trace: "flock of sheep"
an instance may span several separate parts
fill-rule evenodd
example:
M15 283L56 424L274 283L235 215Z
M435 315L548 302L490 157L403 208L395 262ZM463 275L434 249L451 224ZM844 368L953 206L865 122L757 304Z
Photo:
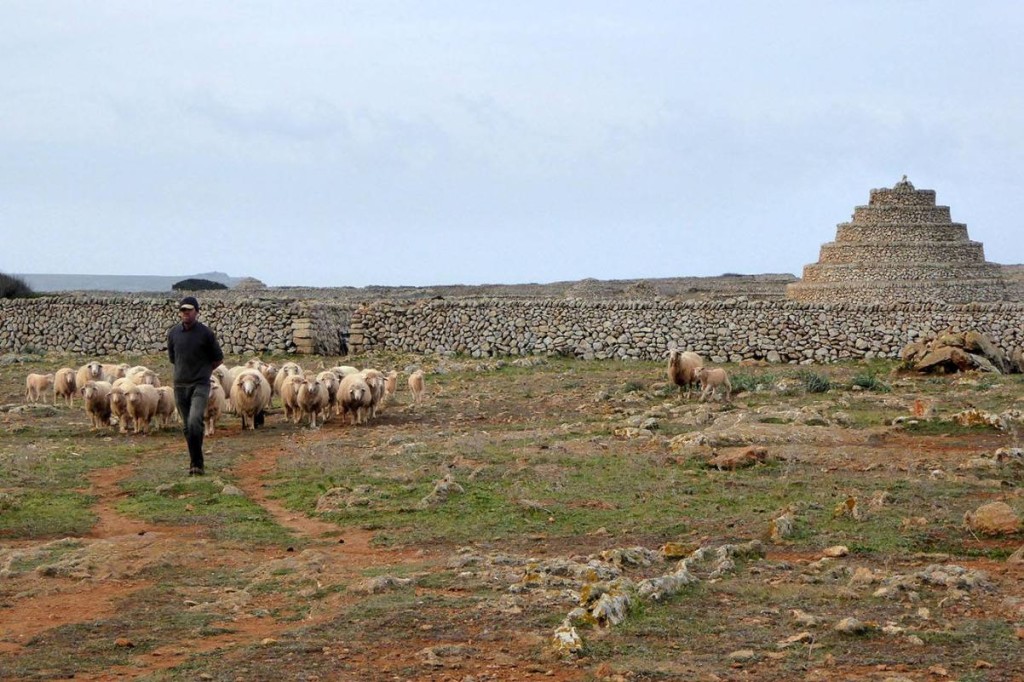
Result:
M244 365L229 368L222 364L214 370L209 399L204 420L206 435L213 435L219 416L230 412L240 416L243 429L253 429L273 403L275 396L280 397L285 419L296 424L305 421L314 429L335 415L353 425L361 425L375 417L396 392L398 372L392 371L386 375L377 369L337 366L317 372L305 370L296 362L285 362L279 367L254 357ZM120 432L148 433L154 420L161 428L178 417L172 388L162 385L156 372L146 367L90 361L76 370L66 367L51 374L29 374L26 379L26 401L37 402L52 389L54 405L60 397L72 408L75 395L81 395L93 430L116 423ZM697 353L671 348L668 354L668 377L688 399L692 389L699 386L701 402L717 396L730 400L731 386L725 369L704 367L702 358ZM425 390L423 370L410 373L408 383L415 406L421 403Z
M365 424L393 397L397 388L397 370L385 375L379 370L340 366L315 373L304 370L295 362L286 362L280 368L254 357L244 365L228 368L222 364L214 370L204 422L206 435L214 434L216 422L222 414L231 412L241 417L243 429L253 429L279 395L286 420L297 424L306 419L313 429L336 414L354 425ZM66 367L51 374L30 373L26 379L26 402L37 402L52 390L54 405L60 397L72 408L76 394L81 396L93 430L116 423L120 432L148 433L154 421L162 428L178 417L172 388L162 386L157 373L146 367L90 361L76 370ZM418 369L410 374L408 382L415 406L421 404L425 391L424 372Z

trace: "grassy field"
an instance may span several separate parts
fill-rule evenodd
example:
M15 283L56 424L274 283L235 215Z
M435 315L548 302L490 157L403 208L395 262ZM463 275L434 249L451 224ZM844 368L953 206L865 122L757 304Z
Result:
M987 535L964 526L964 514L999 500L1022 516L1021 375L902 376L887 361L808 367L727 365L736 393L730 403L701 403L666 384L661 364L541 358L495 360L381 355L354 358L264 357L269 361L297 360L308 370L339 363L401 372L400 391L373 421L358 428L333 419L317 430L287 422L277 407L260 430L241 432L238 417L226 416L207 444L207 476L188 478L184 441L177 426L142 436L92 430L80 405L23 407L25 374L82 364L87 358L24 355L3 358L0 380L0 679L305 680L1024 680L1024 566L1014 554L1024 543L1021 532ZM427 372L427 401L415 407L402 381L415 366ZM653 597L647 587L682 570L690 577ZM104 358L148 365L167 378L165 358ZM753 467L729 464L749 448L760 448Z

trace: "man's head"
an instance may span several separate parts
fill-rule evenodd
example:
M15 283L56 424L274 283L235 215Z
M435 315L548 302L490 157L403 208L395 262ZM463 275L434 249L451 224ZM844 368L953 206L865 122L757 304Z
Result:
M187 328L191 327L196 321L199 309L199 304L196 298L192 296L186 296L179 302L179 312L183 325Z

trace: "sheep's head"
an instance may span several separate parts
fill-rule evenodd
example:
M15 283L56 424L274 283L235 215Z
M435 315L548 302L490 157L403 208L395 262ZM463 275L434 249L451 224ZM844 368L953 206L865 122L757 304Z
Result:
M95 379L99 379L102 374L102 365L98 361L94 361L87 364L88 372L89 376Z

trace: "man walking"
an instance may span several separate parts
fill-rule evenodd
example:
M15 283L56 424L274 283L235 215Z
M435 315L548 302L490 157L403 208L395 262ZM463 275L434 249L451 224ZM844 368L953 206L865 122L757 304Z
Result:
M205 474L202 447L205 427L204 418L209 395L212 371L223 362L223 354L215 335L208 327L198 321L199 303L195 297L187 296L179 303L181 323L169 329L167 339L168 357L174 368L173 373L174 395L178 412L182 420L190 459L189 476Z

